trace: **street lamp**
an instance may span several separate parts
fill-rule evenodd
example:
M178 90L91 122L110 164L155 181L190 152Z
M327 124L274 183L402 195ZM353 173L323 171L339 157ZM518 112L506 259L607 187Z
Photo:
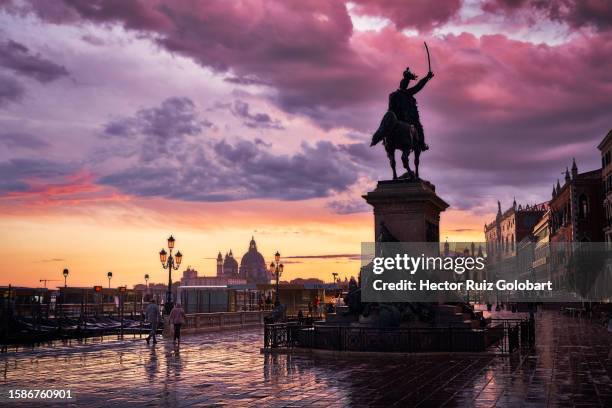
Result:
M274 256L274 262L270 263L269 272L274 275L276 280L275 299L275 303L279 302L279 281L283 271L284 265L280 261L280 253L277 251Z
M110 290L111 285L110 287L110 282L112 278L113 275L112 272L109 271L107 274L108 282L109 280L109 284L108 286Z
M63 273L65 284L65 289L67 286L67 278L69 274L69 271L66 267L64 270L63 268Z
M182 259L182 255L180 251L178 251L173 258L172 252L174 247L175 241L174 237L171 235L167 241L169 251L169 255L163 248L159 253L160 259L163 269L168 269L168 286L166 294L166 301L164 307L165 314L169 314L172 308L172 279L171 275L173 269L178 270L180 266Z
M144 293L145 293L148 299L149 296L149 288L148 284L149 278L149 274L145 274L144 276L145 282L145 289ZM143 294L143 298L144 300L144 296Z
M333 272L332 274L333 278L333 283L336 284L338 274L337 272Z

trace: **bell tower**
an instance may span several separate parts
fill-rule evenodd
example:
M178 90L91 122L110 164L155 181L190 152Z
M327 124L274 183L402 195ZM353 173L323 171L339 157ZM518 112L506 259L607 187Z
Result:
M221 253L222 252L219 252L216 260L217 264L217 270L216 274L218 278L219 277L223 276L223 257Z

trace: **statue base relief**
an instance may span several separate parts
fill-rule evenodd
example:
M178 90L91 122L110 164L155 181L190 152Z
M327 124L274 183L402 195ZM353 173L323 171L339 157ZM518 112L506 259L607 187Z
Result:
M367 203L373 207L375 232L374 241L380 236L382 224L400 242L439 242L439 228L440 214L450 206L436 194L434 185L423 179L398 179L379 181L376 188L363 196Z

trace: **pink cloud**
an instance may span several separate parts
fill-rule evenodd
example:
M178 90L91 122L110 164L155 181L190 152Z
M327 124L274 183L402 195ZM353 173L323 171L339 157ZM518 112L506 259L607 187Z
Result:
M248 1L233 6L221 1L203 2L184 0L124 3L112 1L100 2L93 7L90 2L65 0L66 16L79 15L81 19L97 22L120 23L127 28L154 34L154 40L167 49L190 57L201 64L232 75L231 80L247 79L267 84L276 91L271 97L285 111L309 116L326 128L332 125L335 113L353 106L357 115L337 115L337 124L347 126L364 123L359 106L380 105L381 98L395 87L401 71L407 63L425 71L422 38L408 37L391 28L372 33L355 33L344 4L333 1L317 1L300 3ZM439 114L465 118L466 111L478 122L485 116L489 119L517 120L542 115L556 115L567 110L569 104L578 113L597 112L591 108L607 103L607 88L600 86L611 79L605 67L611 61L609 35L582 38L554 47L511 40L501 35L478 38L470 34L430 39L437 77L422 97L433 101ZM460 5L457 0L426 6L424 2L401 8L401 2L364 1L357 2L359 12L380 15L387 14L397 16L398 21L413 16L420 21L436 21L426 15L431 11L451 16ZM48 15L47 2L32 2L33 10L43 18Z
M398 29L415 28L421 31L429 32L434 28L441 26L456 16L461 7L462 0L442 0L438 1L422 0L416 0L408 2L404 0L392 0L388 1L372 0L357 0L352 3L356 4L354 12L358 14L365 15L383 17L387 18L393 22Z
M500 14L513 17L521 16L533 25L537 24L541 18L547 18L553 21L562 22L568 24L571 28L593 27L599 30L609 30L612 26L612 2L605 0L489 0L484 3L482 7L484 12L495 14Z
M94 176L85 170L80 170L73 173L64 175L51 181L41 177L32 177L21 180L28 186L20 191L10 191L0 197L0 212L7 214L31 214L35 212L44 212L55 206L65 212L68 208L79 207L86 205L94 205L98 206L128 201L129 197L105 186L97 184Z
M335 1L283 2L244 1L239 5L222 1L205 2L186 0L134 2L122 8L123 2L87 2L66 0L62 3L30 2L30 10L45 20L57 23L93 22L99 24L117 24L146 36L167 50L191 58L201 65L214 69L234 84L262 84L268 88L267 97L285 112L307 116L323 128L346 127L368 134L376 127L384 110L388 93L396 88L402 71L407 64L421 76L427 69L422 37L409 37L400 32L401 28L414 26L424 31L448 21L457 13L458 1L434 2L439 9L432 9L420 2L404 10L399 2L356 1L356 13L389 17L395 24L379 31L354 32L345 4ZM424 174L460 196L471 197L494 185L540 185L566 166L559 158L543 155L551 146L585 140L598 140L610 127L612 107L612 33L601 30L574 36L562 44L553 46L513 40L501 35L478 36L467 33L426 38L430 46L435 77L418 96L426 134L433 149L422 159L426 166L432 162L432 170ZM585 149L575 153L581 162L596 163L596 152ZM509 10L531 11L531 2L523 1L516 8L497 1ZM383 153L378 151L381 160L369 163L386 174ZM468 178L479 179L473 186L454 187ZM448 173L451 168L463 178L457 181ZM600 2L586 2L590 10L596 10ZM489 4L484 12L500 13ZM577 3L569 3L570 11L578 8ZM522 154L528 147L530 155Z

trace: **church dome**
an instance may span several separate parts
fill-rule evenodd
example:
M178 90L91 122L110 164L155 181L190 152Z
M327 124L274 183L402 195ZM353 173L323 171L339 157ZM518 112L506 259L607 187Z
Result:
M258 252L255 240L252 238L250 242L248 251L243 256L241 259L239 273L240 277L247 280L250 283L270 283L270 278L264 258L261 253Z
M238 269L239 271L238 263L234 257L232 252L230 249L230 251L225 257L223 264L223 275L227 277L234 277L238 275Z

